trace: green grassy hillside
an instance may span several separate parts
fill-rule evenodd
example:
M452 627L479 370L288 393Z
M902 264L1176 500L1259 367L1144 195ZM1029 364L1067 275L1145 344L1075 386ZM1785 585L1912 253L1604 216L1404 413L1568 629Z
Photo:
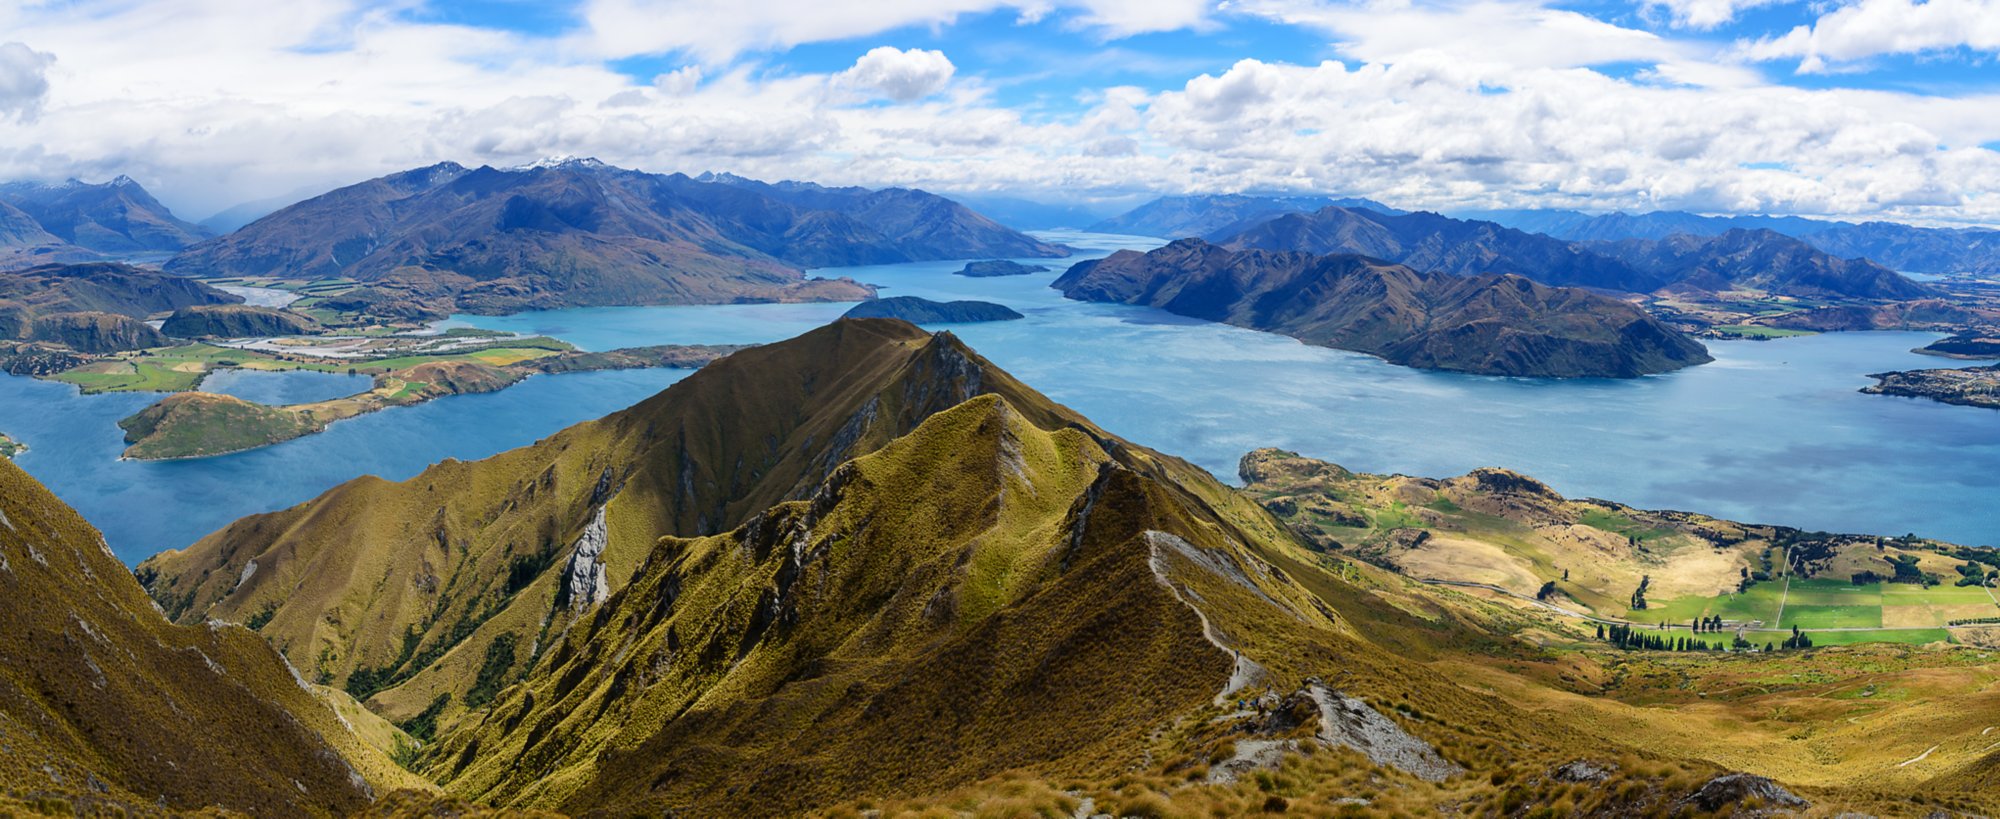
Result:
M214 806L251 815L337 816L365 806L377 793L424 784L392 764L383 745L394 740L382 731L363 731L336 712L342 697L321 695L302 682L252 631L223 623L175 626L154 610L138 585L80 517L11 463L0 465L0 670L0 815L16 807L41 812L121 815L165 809L193 812Z

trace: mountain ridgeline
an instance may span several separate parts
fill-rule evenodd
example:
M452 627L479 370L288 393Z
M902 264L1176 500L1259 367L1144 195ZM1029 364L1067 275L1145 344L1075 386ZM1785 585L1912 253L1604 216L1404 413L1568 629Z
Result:
M1493 375L1556 377L1630 377L1673 370L1711 360L1702 346L1630 304L1578 289L1546 287L1518 276L1463 276L1425 272L1356 255L1237 250L1189 238L1148 253L1125 251L1074 266L1052 285L1073 299L1147 305L1188 316L1289 335L1312 344L1369 353L1405 366Z
M1431 213L1390 215L1364 209L1328 208L1309 214L1290 214L1214 239L1229 248L1360 254L1425 270L1458 274L1513 273L1545 284L1627 292L1705 295L1744 290L1808 298L1910 299L1936 295L1936 290L1865 259L1841 259L1776 231L1735 229L1710 238L1679 234L1661 240L1627 239L1616 242L1571 242L1509 228L1492 222L1460 220Z
M0 183L0 262L0 266L30 266L37 263L85 261L107 255L174 252L208 238L207 230L177 217L133 179L121 176L102 184L91 184L72 179L58 185L27 182Z
M1313 196L1224 194L1162 197L1148 202L1123 214L1100 221L1090 227L1090 231L1168 238L1207 237L1241 230L1286 214L1316 211L1328 207L1367 209L1387 214L1399 214L1403 212L1376 201L1358 198L1336 198Z
M804 183L769 184L727 176L660 175L620 169L590 160L568 160L515 169L466 168L450 162L400 173L339 189L277 211L227 236L189 249L169 262L168 271L195 276L261 275L275 271L301 278L350 277L368 284L363 293L450 310L490 313L568 306L862 300L872 291L850 280L808 278L802 268L976 257L1059 257L1068 251L1008 229L942 197L909 189L828 188Z

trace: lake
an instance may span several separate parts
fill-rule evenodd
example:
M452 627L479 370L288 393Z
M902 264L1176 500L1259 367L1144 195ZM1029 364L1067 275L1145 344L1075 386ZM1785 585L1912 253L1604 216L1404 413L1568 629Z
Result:
M1940 366L1938 359L1908 352L1939 336L1919 333L1850 333L1760 342L1708 342L1716 363L1634 380L1553 381L1421 372L1354 353L1311 347L1280 336L1191 320L1148 308L1071 302L1046 286L1070 261L1032 276L974 279L950 275L962 261L823 270L882 285L884 294L997 301L1027 314L1021 321L946 326L995 363L1117 434L1198 464L1233 482L1238 457L1257 446L1279 446L1364 471L1447 476L1481 466L1504 466L1540 478L1564 493L1765 523L1893 535L1913 532L1972 544L2000 543L2000 412L1858 393L1872 371ZM0 377L0 428L32 447L19 462L98 524L127 561L188 542L244 514L289 506L363 471L401 480L439 458L480 458L631 404L686 375L686 371L652 370L536 377L499 393L454 397L341 422L325 433L267 449L199 461L141 463L113 461L122 446L115 422L158 396L80 396L68 385ZM848 304L573 309L495 317L456 317L448 324L552 335L592 350L669 343L756 343L785 339L834 319ZM1155 244L1146 239L1061 233L1043 235L1100 253Z

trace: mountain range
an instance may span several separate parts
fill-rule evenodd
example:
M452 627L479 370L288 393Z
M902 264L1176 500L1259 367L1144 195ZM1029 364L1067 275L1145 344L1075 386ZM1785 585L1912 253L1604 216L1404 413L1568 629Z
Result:
M1277 195L1224 194L1171 196L1158 198L1120 215L1093 224L1088 229L1094 232L1117 233L1174 239L1190 237L1209 237L1242 229L1288 213L1311 212L1331 206L1366 209L1397 215L1400 211L1370 199Z
M1512 229L1492 222L1461 220L1427 212L1391 215L1369 210L1334 207L1310 213L1290 213L1218 238L1223 246L1239 249L1293 250L1311 253L1350 253L1452 274L1515 273L1545 284L1640 293L1712 294L1745 288L1789 296L1877 299L1910 299L1936 295L1936 290L1864 259L1840 259L1799 240L1768 230L1733 230L1713 238L1678 234L1662 240L1628 239L1616 242L1571 242Z
M163 254L178 251L210 236L207 230L178 218L135 181L121 175L106 183L90 184L73 179L57 184L26 182L0 183L0 270L53 263L72 263L145 254Z
M492 313L561 306L766 301L861 300L872 291L851 281L807 278L801 268L990 256L1061 256L1068 251L1012 231L944 198L911 189L830 188L804 183L763 183L731 176L659 175L620 169L591 160L567 159L512 170L443 163L370 180L283 208L224 237L193 247L167 263L170 272L199 276L282 274L302 278L349 277L418 302L444 302L453 309Z
M1897 271L1929 274L1962 273L1989 275L2000 271L2000 231L1986 228L1930 228L1880 221L1856 223L1789 216L1707 216L1679 211L1662 211L1638 214L1615 213L1596 215L1560 210L1509 210L1460 213L1462 217L1484 219L1566 240L1614 242L1629 239L1663 240L1675 235L1717 237L1737 230L1770 231L1799 239L1817 249L1843 259L1864 258Z
M1237 249L1186 238L1152 252L1125 251L1074 266L1052 285L1072 299L1148 305L1183 315L1289 335L1312 344L1369 353L1405 366L1493 375L1552 377L1636 377L1712 361L1702 346L1626 302L1574 288L1551 288L1512 274L1467 276L1421 271L1359 255Z

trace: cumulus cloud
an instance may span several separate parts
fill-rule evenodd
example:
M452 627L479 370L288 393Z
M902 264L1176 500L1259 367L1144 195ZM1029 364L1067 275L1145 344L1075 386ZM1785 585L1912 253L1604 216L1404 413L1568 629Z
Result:
M1757 7L1795 1L1791 0L1645 0L1646 8L1666 11L1674 25L1693 29L1711 29L1734 20L1739 12Z
M745 52L866 36L908 26L943 26L965 15L1013 9L1026 24L1063 12L1074 15L1075 24L1115 37L1184 28L1206 22L1215 0L755 0L587 0L581 13L587 27L581 39L582 48L610 57L685 51L711 63L724 63Z
M1887 54L1912 54L1959 48L1988 53L2000 53L2000 0L1858 0L1825 13L1809 26L1799 26L1781 36L1764 38L1742 44L1741 53L1752 60L1798 59L1800 73L1819 73L1839 64Z
M627 76L572 41L413 21L360 0L179 0L179 4L83 1L79 4L0 5L0 32L60 57L33 121L0 121L0 179L135 176L187 216L310 187L321 189L440 160L511 165L552 154L585 155L654 172L726 170L764 178L1107 198L1160 192L1278 189L1365 194L1405 207L1677 208L1892 216L1937 221L2000 221L2000 154L1977 146L2000 138L2000 97L1776 87L1738 66L1718 66L1682 44L1518 0L1477 0L1463 20L1424 0L1381 0L1388 24L1342 16L1341 6L1301 0L1281 9L1334 36L1343 59L1311 65L1249 60L1175 81L1168 88L1094 87L1080 70L1076 108L1007 106L938 52L877 48L844 70L802 74L751 61L683 67L646 80ZM1397 22L1438 25L1436 41L1473 55L1454 54L1389 30ZM1602 59L1651 67L1618 78L1588 67ZM1082 5L1055 3L1048 13L1088 26Z
M835 76L836 85L861 90L907 103L942 91L955 72L955 67L942 51L919 49L900 49L888 46L873 48L858 59L854 66Z
M0 116L21 119L32 118L41 105L49 89L47 70L54 61L53 55L36 51L19 42L0 43Z
M1346 2L1342 0L1241 0L1230 7L1238 12L1320 29L1338 38L1337 47L1346 55L1368 62L1392 63L1414 54L1430 52L1449 54L1465 61L1539 67L1573 67L1635 62L1644 63L1693 59L1694 51L1649 32L1617 26L1574 11L1550 8L1538 0L1467 0Z

